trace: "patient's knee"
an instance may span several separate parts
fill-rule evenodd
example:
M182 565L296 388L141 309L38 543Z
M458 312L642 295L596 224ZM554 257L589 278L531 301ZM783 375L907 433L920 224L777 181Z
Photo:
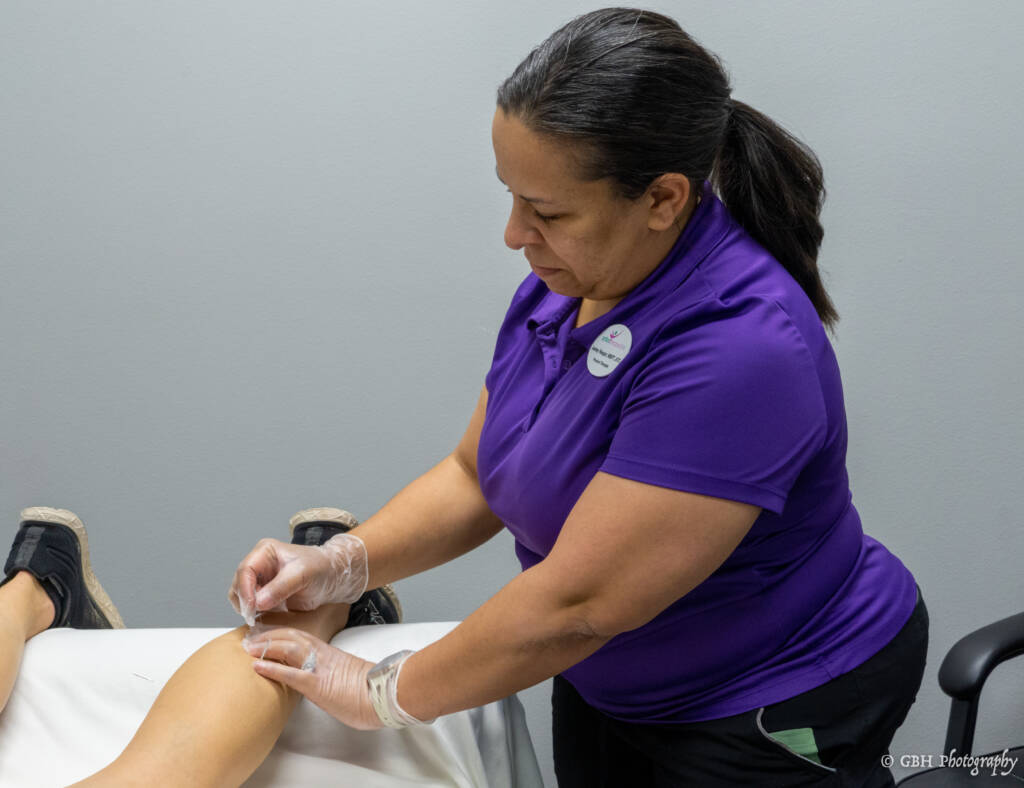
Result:
M351 606L347 604L328 604L311 611L264 612L257 621L257 628L277 627L292 627L316 636L323 640L328 641L345 627ZM248 632L248 627L243 625L236 630L242 632L241 638Z

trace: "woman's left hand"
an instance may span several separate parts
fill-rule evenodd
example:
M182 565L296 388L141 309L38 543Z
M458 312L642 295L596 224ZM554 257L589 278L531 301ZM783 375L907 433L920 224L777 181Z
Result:
M278 628L264 631L255 636L246 638L244 643L247 653L257 658L253 668L260 675L279 682L297 691L335 718L355 729L371 730L385 727L375 711L370 700L367 676L375 664L335 648L316 637L294 628Z

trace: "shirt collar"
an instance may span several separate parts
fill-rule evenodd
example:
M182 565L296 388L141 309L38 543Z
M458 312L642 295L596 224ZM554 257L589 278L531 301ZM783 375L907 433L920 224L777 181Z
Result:
M570 338L586 346L595 339L605 327L624 320L655 300L679 287L695 268L720 241L733 221L725 207L713 192L710 182L705 180L702 191L701 201L671 250L653 271L606 314L570 331ZM549 290L526 320L527 328L536 333L554 333L562 322L578 308L581 298L560 295Z

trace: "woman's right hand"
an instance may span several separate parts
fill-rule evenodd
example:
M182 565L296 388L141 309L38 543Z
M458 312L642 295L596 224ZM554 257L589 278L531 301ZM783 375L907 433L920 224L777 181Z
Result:
M338 534L320 546L295 545L268 538L260 541L238 566L228 596L233 607L251 626L256 614L274 609L313 610L327 603L356 602L364 592L368 579L368 567L366 549L361 539L350 533Z

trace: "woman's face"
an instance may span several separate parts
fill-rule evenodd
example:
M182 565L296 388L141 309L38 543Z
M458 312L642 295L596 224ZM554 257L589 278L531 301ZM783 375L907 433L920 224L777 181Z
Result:
M649 193L634 201L616 196L610 180L582 181L577 178L572 155L564 146L527 128L518 118L498 108L493 119L492 133L497 175L514 197L504 237L506 245L513 250L522 250L533 271L551 290L562 295L599 301L619 299L644 279L661 260L679 233L673 222L689 194L677 195L668 207ZM665 233L675 228L671 238L665 239Z

